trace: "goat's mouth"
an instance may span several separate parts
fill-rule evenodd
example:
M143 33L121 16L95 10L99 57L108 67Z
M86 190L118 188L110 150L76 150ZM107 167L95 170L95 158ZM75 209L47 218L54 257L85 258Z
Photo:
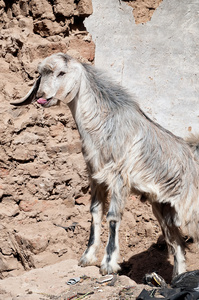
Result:
M50 97L52 98L44 99L46 98L41 98L37 99L37 103L43 106L45 106L50 103L50 101L54 98Z

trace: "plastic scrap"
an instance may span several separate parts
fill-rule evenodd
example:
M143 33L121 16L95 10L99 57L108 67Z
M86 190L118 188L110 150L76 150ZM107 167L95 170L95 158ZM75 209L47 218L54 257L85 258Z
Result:
M73 300L71 299L75 300L79 300L84 298L90 295L94 294L94 292L88 292L84 294L82 293L77 293L77 294L72 296L66 299L69 300Z
M102 276L101 278L96 281L96 283L97 283L101 284L106 283L112 280L113 279L113 275L105 275L107 276Z
M148 292L145 288L136 299L139 300L151 300L160 299L160 298L154 296L162 295L161 299L169 300L199 300L199 270L195 270L195 271L186 272L181 274L177 276L172 280L171 285L167 285L163 278L154 272L155 273L148 274L145 276L145 280L150 286L154 286L159 287L149 291Z
M78 277L74 278L72 278L68 280L67 284L69 285L73 285L77 284L80 280L80 278Z
M150 274L146 274L144 279L145 283L151 286L163 287L167 287L167 285L165 281L161 276L154 272Z

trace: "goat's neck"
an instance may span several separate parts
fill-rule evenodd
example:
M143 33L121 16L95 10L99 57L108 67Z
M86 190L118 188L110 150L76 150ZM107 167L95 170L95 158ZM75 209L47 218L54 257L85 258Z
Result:
M101 128L106 119L105 117L106 113L102 106L99 106L97 96L92 90L89 83L86 78L83 77L81 81L80 87L79 91L77 95L68 105L70 109L74 119L77 125L80 135L84 138L85 134L93 136L93 138L97 137L98 133L102 128Z

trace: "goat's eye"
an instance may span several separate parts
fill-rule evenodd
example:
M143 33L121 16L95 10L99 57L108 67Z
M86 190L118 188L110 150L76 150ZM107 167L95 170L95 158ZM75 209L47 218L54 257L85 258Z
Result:
M64 76L65 74L65 72L61 71L58 75L58 77Z

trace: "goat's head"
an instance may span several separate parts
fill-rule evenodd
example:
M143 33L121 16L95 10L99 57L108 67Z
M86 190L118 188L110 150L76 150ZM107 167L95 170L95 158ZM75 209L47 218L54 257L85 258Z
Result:
M36 100L40 105L47 107L55 105L60 101L67 103L71 102L75 97L79 91L81 79L81 64L71 57L67 55L62 53L57 53L59 54L54 54L46 58L40 63L38 67L38 71L40 75L34 84L32 88L26 96L18 101L10 103L18 106L28 104Z

